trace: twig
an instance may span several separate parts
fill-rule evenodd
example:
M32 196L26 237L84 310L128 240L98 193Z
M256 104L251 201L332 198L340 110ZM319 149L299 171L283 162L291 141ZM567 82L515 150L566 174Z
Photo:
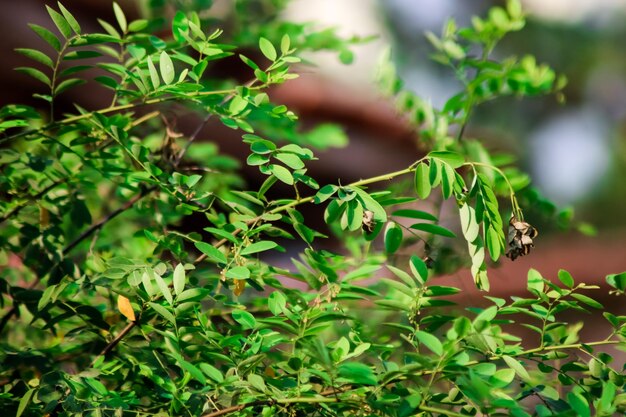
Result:
M28 197L28 201L20 204L15 207L10 211L0 218L0 224L17 214L25 207L27 206L30 200L37 200L59 185L60 185L66 181L65 177L64 179L58 180L49 185L40 191L36 194Z
M177 156L174 162L174 167L178 166L191 145L197 138L208 122L212 117L214 113L208 113L202 121L190 136L187 142ZM236 91L233 90L232 92L225 96L222 100L219 105L223 105L232 99L236 95ZM244 85L247 88L252 88L257 79L252 79Z
M90 366L93 366L94 364L100 357L105 355L117 346L122 339L137 325L137 321L132 321L108 344L104 347L100 353L92 360Z
M103 218L99 221L93 224L71 243L63 249L62 254L64 255L68 253L84 240L96 231L103 227L107 223L119 215L132 207L140 200L147 195L156 190L155 186L150 188L146 189L129 200L122 206Z

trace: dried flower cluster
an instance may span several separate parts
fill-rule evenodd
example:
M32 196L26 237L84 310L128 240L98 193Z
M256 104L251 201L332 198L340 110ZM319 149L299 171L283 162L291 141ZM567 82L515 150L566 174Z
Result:
M530 248L534 247L533 240L538 234L538 232L534 227L527 223L519 220L514 216L512 216L509 223L508 240L509 249L506 254L513 262L517 257L526 255L530 252Z

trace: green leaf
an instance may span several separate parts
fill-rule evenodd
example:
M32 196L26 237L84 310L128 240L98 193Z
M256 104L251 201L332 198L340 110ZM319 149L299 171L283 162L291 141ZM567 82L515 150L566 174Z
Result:
M574 284L574 280L570 273L569 272L562 269L561 268L558 272L558 277L561 282L568 288L573 288Z
M194 365L186 361L181 358L178 362L181 368L188 372L195 379L203 385L206 385L207 381L203 373Z
M289 167L295 170L304 168L305 166L304 162L297 155L290 153L279 153L274 155L274 157Z
M186 280L186 276L184 267L182 264L178 264L175 268L173 275L173 283L174 291L177 296L183 292L185 286Z
M240 255L248 255L272 249L278 246L275 242L271 241L259 241L261 242L256 242L249 245L243 249L240 253Z
M151 57L148 57L147 62L148 68L152 83L154 89L157 89L160 85L160 80L159 75L153 62Z
M603 305L597 301L589 297L582 294L576 293L572 293L571 296L577 300L593 308L599 309L603 309Z
M169 304L172 305L173 303L173 298L170 290L167 284L161 276L155 272L154 271L152 275L158 286L161 293Z
M202 288L192 288L183 291L178 295L176 299L178 303L189 302L195 302L203 300L209 294L209 290Z
M116 40L121 39L121 35L119 33L112 25L105 21L101 19L98 19L99 24L100 24L111 37Z
M569 392L567 395L568 404L569 404L573 411L575 411L577 417L590 417L591 413L589 405L587 401L584 396L576 392Z
M335 185L328 184L324 186L315 194L314 201L315 204L319 204L327 200L335 194L339 188L339 187Z
M127 33L127 21L124 13L120 6L119 6L117 2L113 2L113 8L114 12L117 22L123 33Z
M446 228L438 225L427 223L417 223L410 226L410 228L441 236L453 238L456 237L456 234Z
M234 310L231 314L234 320L238 323L245 329L252 329L256 326L257 322L253 315L246 311L242 310Z
M286 307L286 299L282 292L278 291L279 290L274 290L268 298L268 307L271 312L276 316L281 315L283 311Z
M416 192L420 199L426 199L429 195L431 191L431 182L429 178L429 166L422 162L416 167L415 174L415 180L414 180Z
M401 209L393 212L391 216L396 216L408 218L426 220L435 221L439 220L435 216L429 213L420 210L410 209Z
M626 272L621 272L623 273L615 274L611 274L606 276L605 279L609 285L621 291L626 291Z
M497 306L490 306L479 313L474 320L475 325L476 324L482 322L487 323L491 322L496 316L498 311Z
M81 28L79 24L72 14L59 2L57 2L57 4L62 14L74 32L75 34L80 35L81 33Z
M240 280L251 278L250 277L251 274L249 269L243 266L235 266L226 271L225 276L228 278Z
M610 381L603 383L603 388L601 396L597 404L597 411L598 415L607 414L605 415L612 414L615 410L613 404L614 400L616 396L616 387L614 383Z
M493 227L489 226L486 235L486 245L489 251L491 258L494 262L498 260L500 256L501 252L501 243L499 235L497 231Z
M503 388L509 385L513 380L516 374L514 370L509 368L501 369L497 371L490 377L489 382L497 388Z
M266 391L266 387L264 379L260 375L254 374L249 374L247 379L251 386L260 392L264 392Z
M86 81L82 79L75 78L71 78L65 80L58 84L54 90L54 95L58 95L71 88L75 86L81 85L86 83Z
M270 164L268 167L271 173L277 178L281 181L289 185L294 185L294 180L293 176L290 171L286 168L282 166L274 164Z
M213 246L207 243L203 242L195 242L195 247L203 253L210 259L219 263L226 264L227 262L226 256L223 253Z
M198 365L200 369L205 375L213 380L218 383L222 383L224 380L223 374L215 367L212 365L203 362Z
M403 234L400 226L394 222L389 222L385 230L384 234L384 238L385 252L388 254L392 254L396 252L399 248L401 246Z
M170 85L174 81L175 77L175 73L173 63L171 59L168 54L163 50L160 55L159 62L161 76L166 85Z
M520 378L525 381L529 381L531 378L528 372L522 364L516 359L510 356L504 355L503 354L502 358L509 368L513 369Z
M263 37L262 36L259 40L259 46L261 51L265 57L271 61L275 61L277 57L277 53L276 50L270 41Z
M15 417L20 417L23 413L27 407L30 402L33 395L36 389L35 388L31 388L24 394L20 400Z
M53 84L52 83L49 77L42 72L34 68L28 67L17 67L19 68L15 68L15 70L21 73L26 74L45 84L49 87Z
M377 201L366 191L358 187L345 187L355 192L363 203L366 209L374 213L374 220L377 222L383 222L383 223L387 221L387 215L385 210L383 206Z
M132 21L128 26L128 31L131 32L139 32L147 28L148 26L149 21L146 19L139 19Z
M51 58L50 58L45 54L37 50L26 48L16 48L15 51L33 60L43 64L51 68L54 68L54 63Z
M536 294L543 293L544 289L544 280L540 273L536 269L531 268L528 272L527 279L527 288L531 293Z
M425 263L422 259L417 256L413 255L410 259L410 267L412 272L414 276L422 281L422 283L427 281L428 277L428 269Z
M161 316L171 323L172 325L176 325L176 320L174 315L165 307L159 304L153 302L149 302L150 307L155 311Z
M458 168L463 165L464 161L464 156L456 152L446 151L433 151L428 154L428 157L432 158L436 158L444 162L449 165L454 169Z
M32 23L28 25L34 32L46 42L50 45L58 52L61 50L61 43L57 36L47 29L41 26Z
M229 113L231 113L231 115L237 115L241 113L247 107L248 103L245 99L238 95L235 95L230 102L229 107Z
M67 39L67 38L71 37L72 33L71 27L63 16L50 7L46 5L46 8L49 14L55 25L59 30L62 35Z
M473 207L466 203L459 208L462 231L466 240L471 243L475 241L478 236L479 232L479 226L476 220L476 216L475 211Z
M419 330L415 332L415 336L419 342L425 346L434 353L439 356L443 354L443 347L441 343L438 338L431 334L423 331Z
M363 363L355 362L344 362L339 365L339 376L354 384L361 385L377 385L378 380L371 367Z
M290 44L290 38L288 34L284 34L281 40L280 48L283 55L285 55L289 52Z

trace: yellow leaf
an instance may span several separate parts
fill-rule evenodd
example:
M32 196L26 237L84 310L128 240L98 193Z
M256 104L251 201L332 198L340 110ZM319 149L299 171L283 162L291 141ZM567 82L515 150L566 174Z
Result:
M134 311L128 298L127 298L122 295L118 295L118 301L117 299L118 308L121 314L123 315L131 321L135 321L136 319Z

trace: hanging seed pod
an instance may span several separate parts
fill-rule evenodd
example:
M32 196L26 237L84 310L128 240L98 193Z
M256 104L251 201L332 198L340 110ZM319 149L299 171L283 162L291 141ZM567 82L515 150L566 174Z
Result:
M363 212L362 227L365 229L369 232L372 232L375 225L374 217L374 213L370 210L366 210Z
M506 254L513 262L517 257L527 255L532 247L534 247L533 240L538 234L537 230L532 226L526 222L520 221L514 216L512 216L509 223L508 237L507 240L509 248Z

